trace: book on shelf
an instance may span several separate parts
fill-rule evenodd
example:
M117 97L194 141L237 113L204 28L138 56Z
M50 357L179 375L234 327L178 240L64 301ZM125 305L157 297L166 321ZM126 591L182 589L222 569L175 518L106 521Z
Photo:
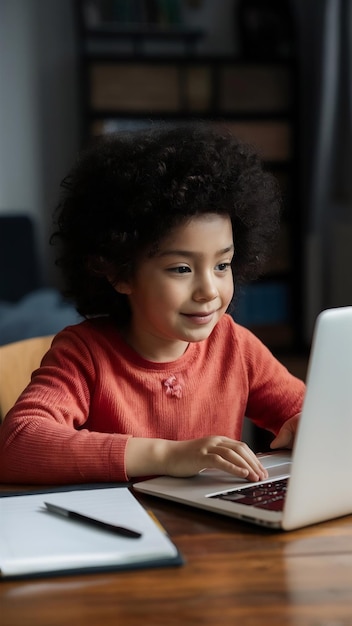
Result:
M210 67L206 64L189 64L187 68L184 69L185 83L185 94L184 92L185 108L190 112L194 111L203 112L211 112L212 92L212 77Z
M259 281L246 285L239 289L234 306L233 314L234 320L245 326L251 327L262 326L270 326L278 324L284 324L290 322L289 291L289 287L286 282L277 280L268 280L264 281Z
M291 145L291 139L292 129L289 121L273 120L245 120L218 122L214 122L214 124L227 128L233 135L255 147L265 161L282 162L290 160L292 152Z
M182 0L177 0L81 0L82 10L85 27L90 28L96 28L102 25L109 24L116 24L129 27L132 25L138 26L147 25L163 28L169 26L182 24Z
M283 220L280 226L279 234L273 248L272 253L265 266L264 271L264 275L277 275L286 276L289 281L289 276L292 270L293 261L291 251L291 244L290 239L291 235L289 229L289 224Z
M122 63L93 63L90 69L91 106L97 111L102 110L127 111L136 112L157 110L165 112L176 111L180 109L179 77L177 64L164 64Z
M6 491L0 498L0 580L55 575L97 572L163 566L182 565L182 558L177 548L163 529L139 502L127 487L106 487L108 488L76 489L69 491L54 491L47 493L26 494L6 496ZM63 507L75 515L86 516L103 523L131 529L142 536L131 538L75 519L50 512L46 506L46 502L57 507Z
M290 103L292 99L291 93L289 69L283 65L245 64L224 64L219 71L220 76L219 83L219 108L221 113L250 112L256 112L261 114L265 112L273 113L286 112L290 109Z

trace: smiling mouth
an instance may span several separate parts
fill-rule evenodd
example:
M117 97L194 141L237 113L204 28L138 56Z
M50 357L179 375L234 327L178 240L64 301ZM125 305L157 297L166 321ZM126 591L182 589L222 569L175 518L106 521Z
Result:
M197 323L202 324L208 323L208 322L212 320L215 313L215 311L212 311L208 313L199 313L201 312L190 314L183 314L186 318Z

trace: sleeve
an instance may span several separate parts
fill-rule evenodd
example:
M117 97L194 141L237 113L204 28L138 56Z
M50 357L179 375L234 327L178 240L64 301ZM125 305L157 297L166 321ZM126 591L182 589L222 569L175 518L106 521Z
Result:
M287 369L256 336L242 328L242 352L243 365L247 371L249 393L246 411L246 416L258 426L270 431L276 435L285 421L301 412L305 393L305 383L290 373Z
M91 397L96 381L94 362L91 350L82 339L68 329L57 335L50 350L44 357L40 368L33 373L31 381L8 414L0 428L0 481L16 483L48 484L123 481L127 480L124 462L126 442L129 436L100 432L93 432L84 427L89 414Z

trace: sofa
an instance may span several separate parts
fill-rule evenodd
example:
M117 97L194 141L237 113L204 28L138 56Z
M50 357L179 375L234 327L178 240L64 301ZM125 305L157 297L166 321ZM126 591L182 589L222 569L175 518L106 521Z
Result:
M80 321L80 317L71 304L64 300L58 289L54 287L44 285L41 279L35 241L34 225L32 219L26 215L4 215L0 214L0 346L16 341L37 336L54 334L66 326Z

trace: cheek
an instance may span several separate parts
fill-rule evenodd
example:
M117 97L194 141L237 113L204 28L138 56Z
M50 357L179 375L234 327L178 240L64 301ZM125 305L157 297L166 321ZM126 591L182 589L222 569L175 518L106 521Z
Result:
M226 281L226 284L224 284L223 291L224 295L225 293L227 297L232 298L235 290L234 285L233 277L232 272L228 277Z
M141 300L148 304L148 305L161 310L165 310L167 308L171 308L179 302L179 298L175 290L171 290L167 288L161 284L157 284L153 283L155 284L150 284L148 289L144 290L144 294L142 295Z

